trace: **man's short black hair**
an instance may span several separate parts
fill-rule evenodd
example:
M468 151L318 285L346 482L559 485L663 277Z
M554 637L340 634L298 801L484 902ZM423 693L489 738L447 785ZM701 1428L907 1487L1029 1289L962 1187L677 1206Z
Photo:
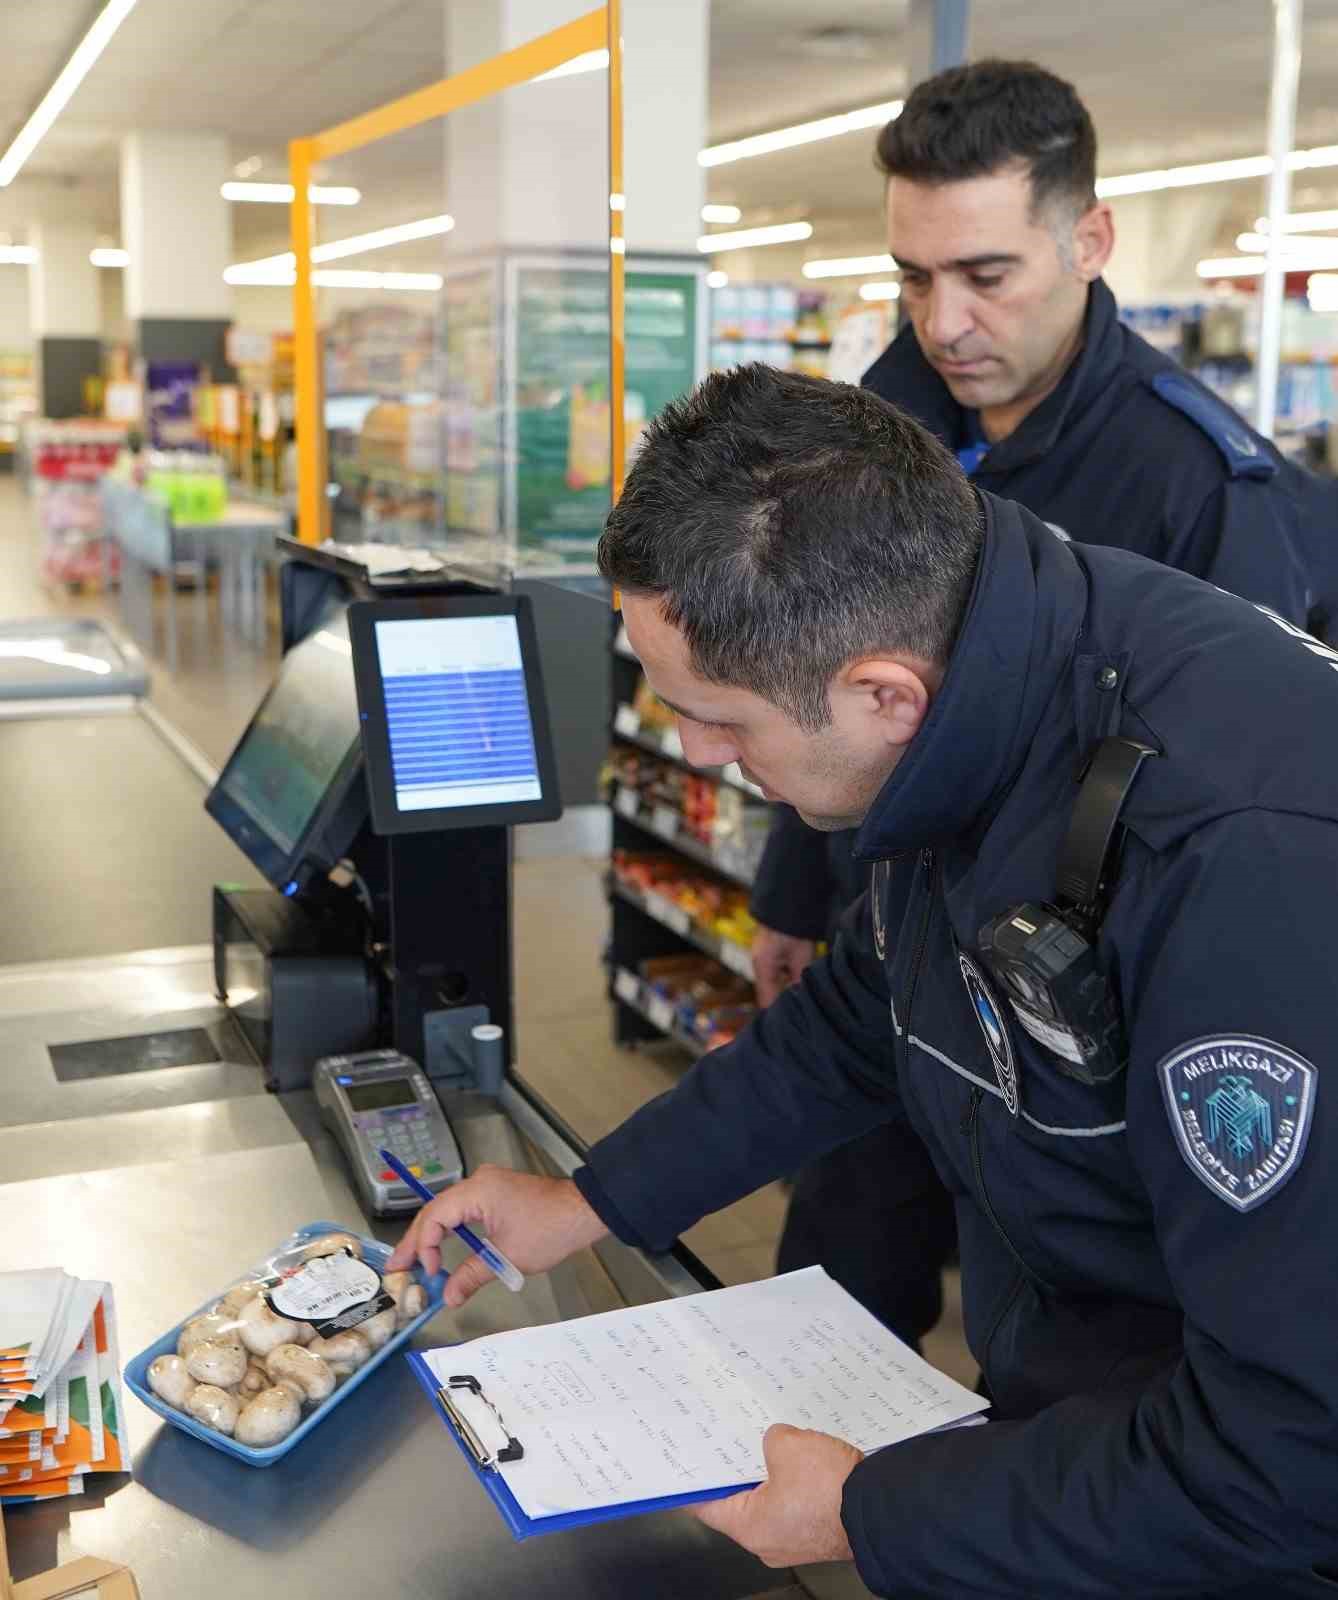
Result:
M885 174L932 186L991 174L1017 164L1025 165L1031 177L1033 209L1038 212L1059 202L1079 216L1095 202L1097 143L1093 121L1072 85L1034 63L988 60L943 71L913 88L900 115L882 129L877 142L877 162Z
M648 427L620 500L607 519L598 554L601 573L623 591L660 598L666 618L684 633L696 673L713 682L744 687L776 705L802 727L815 731L830 722L829 684L848 662L879 652L900 652L937 665L946 664L964 614L982 541L983 509L954 457L920 424L866 390L755 364L710 376L689 396L665 407Z

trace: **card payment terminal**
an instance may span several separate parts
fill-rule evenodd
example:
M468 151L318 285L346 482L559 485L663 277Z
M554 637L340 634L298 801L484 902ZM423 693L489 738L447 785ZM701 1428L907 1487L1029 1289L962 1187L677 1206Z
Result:
M387 1048L343 1056L329 1056L317 1062L313 1072L313 1088L322 1114L349 1160L360 1195L370 1214L379 1215L416 1211L423 1202L386 1167L378 1151L383 1147L394 1154L435 1194L463 1176L463 1163L453 1135L425 1073L409 1056Z

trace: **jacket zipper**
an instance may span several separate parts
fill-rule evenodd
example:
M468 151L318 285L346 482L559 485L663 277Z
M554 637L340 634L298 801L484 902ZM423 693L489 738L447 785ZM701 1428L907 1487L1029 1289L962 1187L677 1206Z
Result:
M1049 1285L1025 1260L1014 1244L992 1204L985 1181L981 1151L978 1113L985 1091L977 1087L971 1090L968 1104L962 1119L962 1131L970 1137L972 1167L977 1189L982 1206L990 1223L1020 1271L1036 1288L1049 1289Z
M928 940L934 906L934 892L937 876L937 861L932 850L926 849L921 852L921 861L927 877L927 898L909 978L903 1010L903 1028L909 1037L912 1025L912 1008L919 975Z

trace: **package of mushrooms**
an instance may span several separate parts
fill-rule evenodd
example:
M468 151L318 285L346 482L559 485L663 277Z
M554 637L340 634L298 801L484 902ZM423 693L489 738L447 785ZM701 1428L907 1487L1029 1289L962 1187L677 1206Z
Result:
M442 1277L427 1279L419 1272L386 1273L390 1247L324 1221L300 1227L271 1253L222 1286L217 1294L126 1365L125 1383L137 1397L176 1426L252 1466L268 1466L284 1455L441 1307Z

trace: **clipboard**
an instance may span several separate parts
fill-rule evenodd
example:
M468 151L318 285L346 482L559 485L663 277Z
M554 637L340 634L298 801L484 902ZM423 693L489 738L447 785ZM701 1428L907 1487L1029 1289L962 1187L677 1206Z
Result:
M716 1500L756 1487L754 1482L648 1500L633 1501L534 1518L524 1513L497 1468L497 1462L523 1460L524 1438L516 1438L473 1374L458 1374L443 1385L419 1353L410 1351L406 1358L415 1377L428 1396L458 1449L496 1508L516 1541L604 1522ZM452 1389L479 1401L497 1422L485 1431L469 1420Z

